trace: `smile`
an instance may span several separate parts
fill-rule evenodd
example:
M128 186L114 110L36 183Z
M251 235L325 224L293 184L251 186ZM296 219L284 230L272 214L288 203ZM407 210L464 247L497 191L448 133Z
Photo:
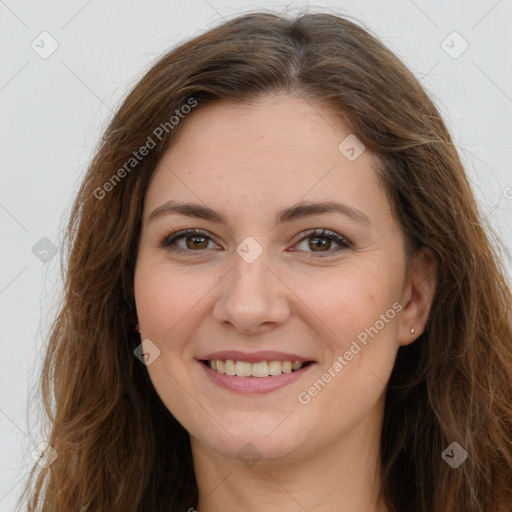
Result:
M249 377L255 377L260 378L290 373L298 370L310 363L303 361L277 361L277 360L253 362L241 361L236 361L229 359L225 360L217 359L213 359L204 362L214 371L230 376Z
M283 352L272 350L263 350L252 352L237 350L222 350L199 355L196 360L206 377L216 385L236 393L248 394L264 394L272 392L296 382L301 379L307 374L312 372L317 365L315 360L297 353Z

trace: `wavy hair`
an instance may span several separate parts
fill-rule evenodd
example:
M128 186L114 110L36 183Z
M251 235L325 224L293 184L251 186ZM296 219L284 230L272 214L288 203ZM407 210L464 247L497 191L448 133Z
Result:
M197 110L213 102L248 102L271 92L284 92L327 105L380 160L379 176L405 238L407 257L424 247L430 248L438 263L438 284L425 331L412 345L400 348L388 387L381 445L382 493L390 509L396 512L510 512L512 505L512 343L511 290L492 235L478 208L456 148L438 110L414 75L369 31L343 17L331 14L302 14L294 18L267 12L246 14L226 22L170 51L151 67L125 99L109 125L78 192L67 229L67 267L61 306L51 330L41 377L42 400L48 420L48 441L59 457L45 470L35 464L26 486L28 512L96 511L143 512L184 511L197 504L197 492L188 434L164 406L149 379L146 367L133 356L141 337L133 330L136 317L133 282L145 192L157 163L186 119L173 127L169 120L194 98ZM453 442L459 443L470 455L458 469L452 469L440 455ZM148 143L150 136L156 146L127 167L135 152Z

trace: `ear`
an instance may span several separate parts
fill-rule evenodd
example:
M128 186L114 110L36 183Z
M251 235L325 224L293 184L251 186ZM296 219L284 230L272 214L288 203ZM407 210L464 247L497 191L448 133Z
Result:
M437 262L434 254L430 248L422 248L413 255L405 281L403 291L401 304L405 305L399 317L399 345L404 346L410 344L422 334L426 325L433 299L437 286ZM414 334L410 331L414 328Z

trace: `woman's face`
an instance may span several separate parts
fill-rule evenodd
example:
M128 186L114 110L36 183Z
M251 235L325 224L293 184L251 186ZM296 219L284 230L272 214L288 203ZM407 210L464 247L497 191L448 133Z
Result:
M385 389L399 346L411 342L410 327L416 327L416 338L422 326L415 323L410 278L406 271L403 239L375 170L378 162L326 107L289 96L267 96L250 105L214 104L192 113L184 122L174 143L159 162L145 197L142 231L135 276L135 296L139 323L145 351L151 354L147 368L153 385L165 405L190 434L194 446L232 457L246 455L274 459L281 456L291 460L327 449L353 431L381 428Z

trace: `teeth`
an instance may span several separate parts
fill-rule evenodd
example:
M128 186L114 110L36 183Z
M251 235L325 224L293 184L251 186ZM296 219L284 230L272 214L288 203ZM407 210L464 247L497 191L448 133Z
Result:
M250 377L265 377L279 375L283 373L290 373L299 369L305 364L299 361L263 361L252 363L243 361L223 360L211 360L207 362L211 369L221 373L233 376Z
M236 369L235 362L232 360L226 360L224 365L225 373L228 375L235 375L236 373Z
M269 370L268 363L265 361L262 362L252 363L251 368L252 366L252 370L251 375L255 377L268 377L269 375Z
M236 375L239 376L244 376L246 377L251 376L251 364L247 362L237 361L236 361L235 365Z
M282 362L282 372L285 373L291 373L292 369L292 362L290 361L284 361L286 362Z
M282 369L281 362L279 361L270 361L268 367L268 371L269 375L279 375L282 373Z

